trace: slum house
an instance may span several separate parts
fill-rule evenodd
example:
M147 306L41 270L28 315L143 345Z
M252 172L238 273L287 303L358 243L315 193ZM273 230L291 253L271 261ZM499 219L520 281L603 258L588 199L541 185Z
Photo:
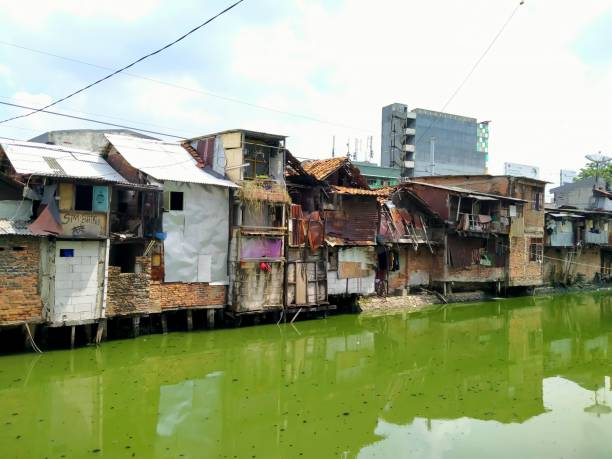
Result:
M233 196L231 214L231 239L229 255L229 273L230 281L228 301L228 313L232 316L282 311L284 305L285 253L285 243L287 235L287 209L290 202L284 179L285 157L285 136L245 130L230 130L191 139L186 144L203 169L226 175L241 187Z
M14 272L22 278L9 285L14 293L8 295L9 300L22 289L25 305L41 301L43 306L42 317L50 326L72 326L72 343L74 343L75 326L94 323L105 317L107 291L105 279L109 247L110 196L115 188L133 189L131 185L106 162L98 153L70 148L27 142L3 140L1 146L1 173L20 185L23 198L18 203L13 193L11 202L2 207L10 212L15 208L14 217L8 217L9 225L21 237L10 250L21 252L21 256L12 258ZM35 234L38 238L22 238Z
M139 283L120 282L127 290L123 299L116 306L118 313L124 314L131 311L129 296L143 294L140 289L148 290L150 299L149 312L186 310L188 328L192 327L192 310L206 310L209 326L214 322L214 311L225 307L228 281L227 258L229 239L229 193L236 185L222 176L199 168L196 161L184 147L178 143L107 134L108 144L106 155L108 162L131 182L141 185L161 186L163 192L162 196L143 197L135 203L133 196L118 196L117 200L123 210L139 204L150 218L149 226L143 229L149 242L144 244L137 240L139 235L132 236L122 231L116 232L117 265L122 268L121 275L132 272L131 264L124 274L124 262L120 259L121 253L125 257L127 251L136 256L136 262L143 265L139 271L142 275ZM162 232L158 226L156 216L161 208ZM129 222L120 228L131 228ZM165 328L165 316L162 316L162 324Z
M378 245L378 265L377 278L380 289L379 294L405 294L411 289L429 286L432 280L431 273L444 242L444 221L416 194L407 188L400 186L399 187L386 189L388 195L382 195L378 198L380 218L377 240Z
M290 214L288 220L287 259L285 301L285 309L289 312L302 310L315 311L332 309L336 306L329 305L327 291L327 248L324 242L325 236L325 226L323 218L323 207L326 185L305 171L300 162L287 149L286 154L285 176L288 192L291 198Z
M443 237L443 251L439 251L430 268L433 283L442 285L446 293L451 287L462 288L477 286L495 286L498 290L508 282L508 271L509 255L508 251L511 222L509 215L517 213L519 208L523 206L525 201L517 199L477 192L454 186L447 186L416 182L409 182L402 185L401 189L411 192L424 201L445 223L445 233Z
M304 170L318 180L325 182L327 186L323 206L325 226L325 240L327 247L327 263L328 295L367 295L375 293L377 263L376 246L376 235L379 220L377 198L381 192L369 190L365 179L347 156L328 159L307 161L302 163Z
M544 228L544 200L545 186L547 182L525 177L480 175L441 176L419 177L419 182L449 186L458 186L462 188L503 197L517 199L516 205L508 205L508 218L510 223L509 238L507 287L516 287L521 288L538 286L543 284L543 268L542 263ZM520 200L525 201L524 205L520 205Z
M560 209L550 208L546 209L544 260L544 275L546 281L556 284L569 285L575 283L588 283L609 280L612 267L612 254L610 250L611 244L609 226L612 214L608 212L576 209L569 209L564 207Z

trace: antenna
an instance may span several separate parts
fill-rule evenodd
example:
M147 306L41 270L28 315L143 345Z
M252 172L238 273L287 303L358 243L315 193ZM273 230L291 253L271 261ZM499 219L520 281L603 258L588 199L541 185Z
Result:
M336 157L335 156L335 135L333 136L332 145L332 158Z
M602 155L601 151L596 154L590 154L585 156L587 160L588 160L595 164L596 168L594 188L598 187L599 181L599 170L602 165L606 165L612 161L612 158Z
M369 145L370 153L369 151L370 160L373 160L373 136L370 136L369 141Z
M346 156L350 158L351 154L350 153L350 139L351 138L347 139L347 144L346 142L347 150Z

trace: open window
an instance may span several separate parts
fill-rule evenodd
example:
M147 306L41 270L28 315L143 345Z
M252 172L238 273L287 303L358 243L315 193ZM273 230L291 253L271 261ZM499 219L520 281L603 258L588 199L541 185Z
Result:
M165 191L164 194L164 201L163 205L164 211L184 211L184 193L176 191Z
M89 185L76 185L75 189L74 206L74 210L81 211L93 211L93 186Z

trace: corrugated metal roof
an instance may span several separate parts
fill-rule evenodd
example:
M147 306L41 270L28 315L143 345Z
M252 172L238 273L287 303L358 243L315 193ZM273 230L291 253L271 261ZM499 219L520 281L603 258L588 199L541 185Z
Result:
M106 138L131 166L143 172L157 180L162 180L213 185L225 187L237 188L236 184L226 179L220 178L199 168L195 160L185 148L180 143L144 139L127 136L106 134Z
M403 186L408 186L412 184L445 190L461 194L471 198L476 199L485 197L489 197L498 200L503 200L507 201L516 202L526 203L529 201L521 199L504 196L495 194L478 192L471 190L455 186L448 186L436 184L417 181L411 181L406 183L407 184Z
M0 219L0 236L5 235L16 235L35 236L28 228L28 222L22 221L13 221L5 219Z
M7 139L0 139L0 144L12 166L18 174L59 177L82 178L115 182L128 182L118 173L97 153L90 151L61 146L49 145L24 141L15 141Z

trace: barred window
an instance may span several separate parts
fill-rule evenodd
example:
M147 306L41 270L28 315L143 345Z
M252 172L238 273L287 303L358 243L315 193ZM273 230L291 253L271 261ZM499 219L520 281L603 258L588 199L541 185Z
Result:
M530 247L529 262L542 262L543 256L543 242L542 238L533 238L530 242Z

